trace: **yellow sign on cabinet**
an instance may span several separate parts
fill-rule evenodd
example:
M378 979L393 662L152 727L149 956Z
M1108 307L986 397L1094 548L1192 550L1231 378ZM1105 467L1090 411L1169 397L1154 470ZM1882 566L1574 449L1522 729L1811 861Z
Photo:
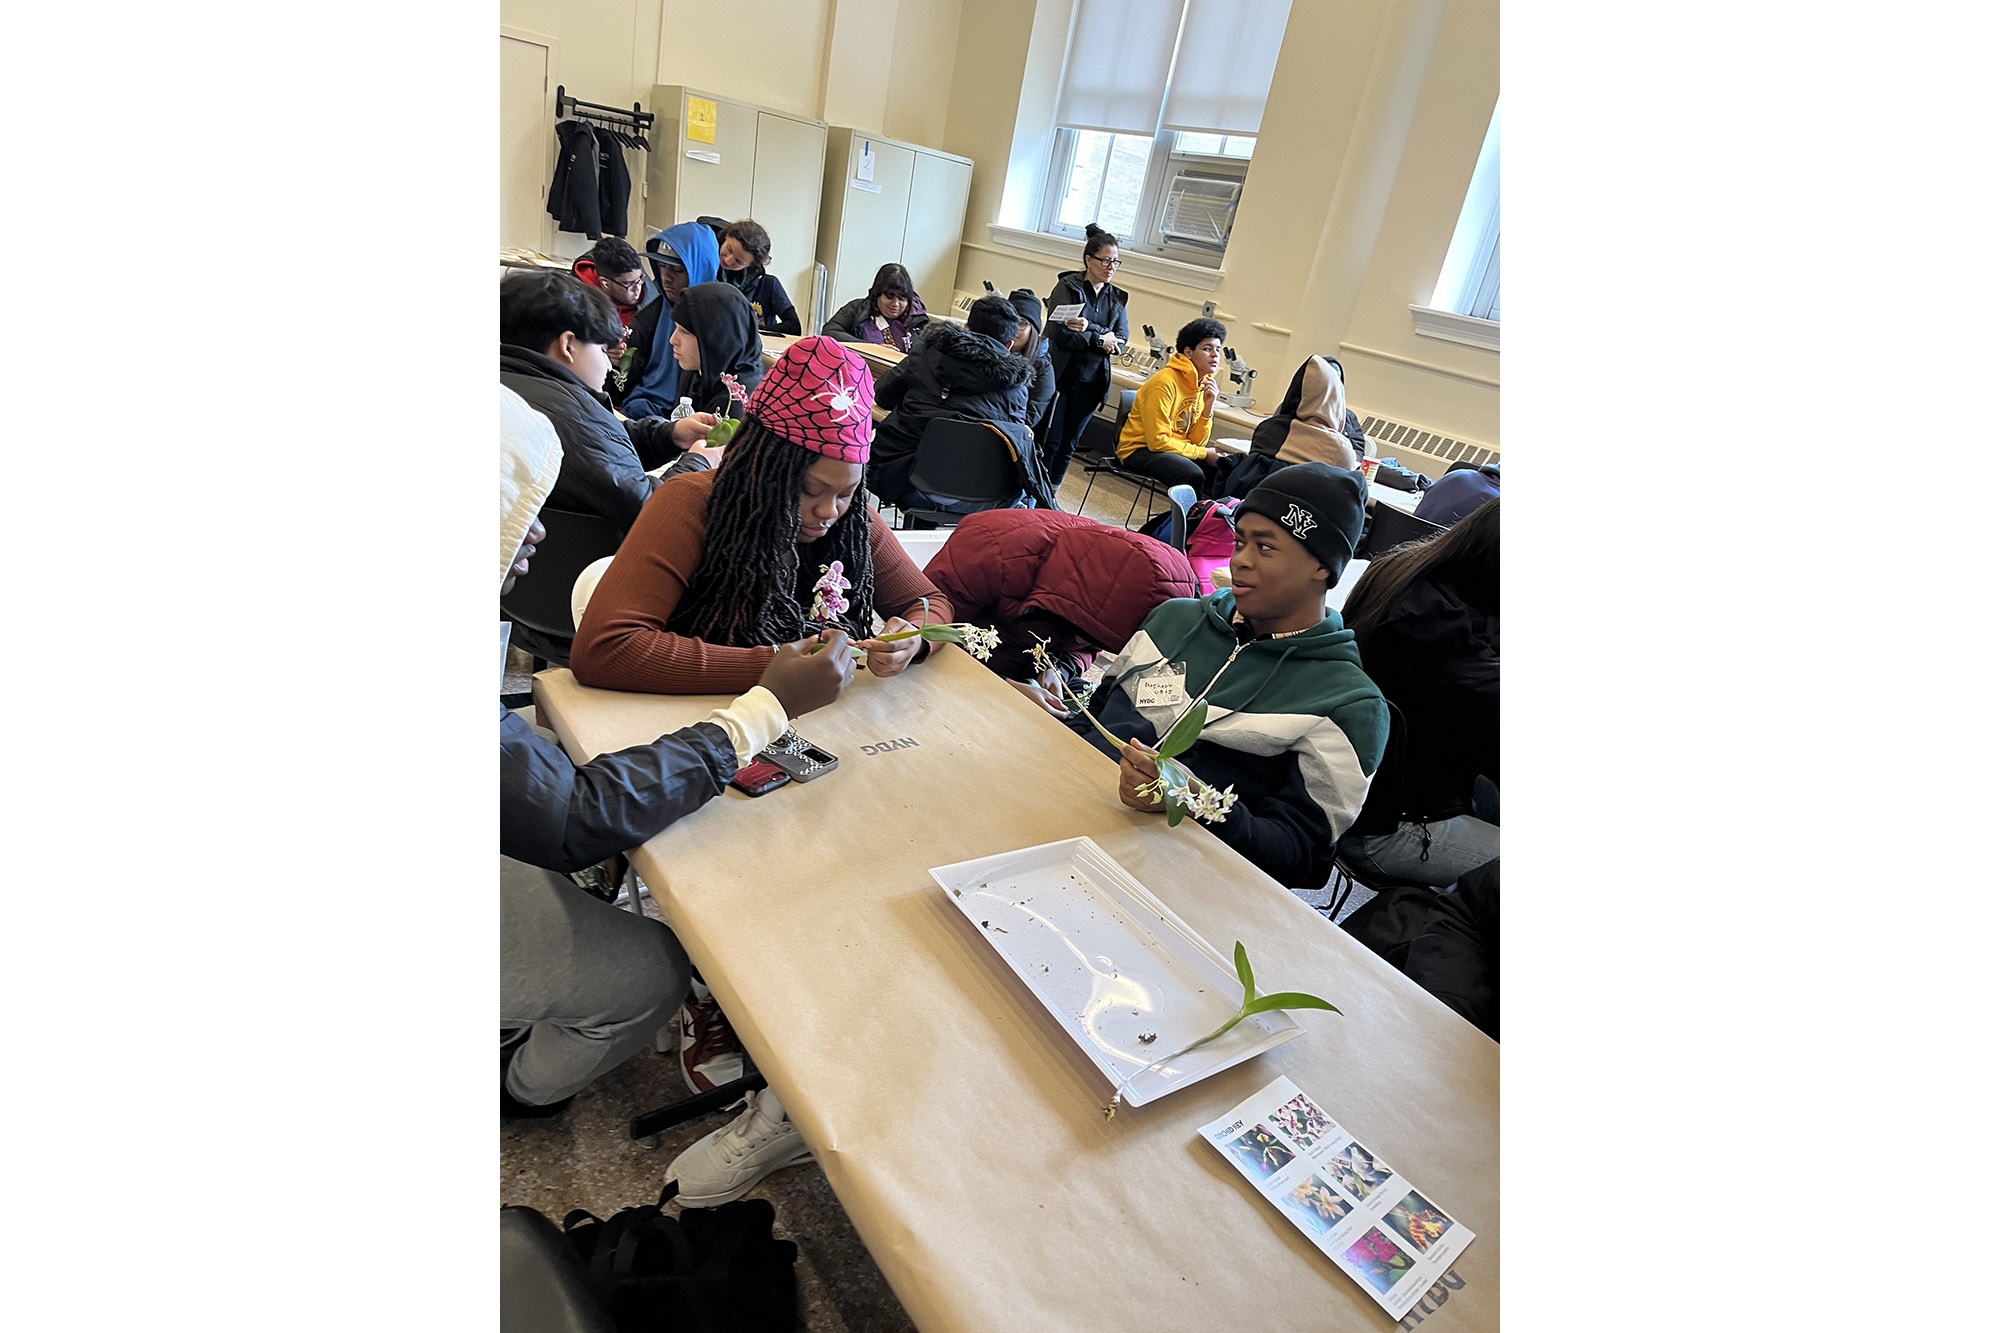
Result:
M715 143L717 104L713 99L689 97L688 102L688 121L687 138L690 142Z

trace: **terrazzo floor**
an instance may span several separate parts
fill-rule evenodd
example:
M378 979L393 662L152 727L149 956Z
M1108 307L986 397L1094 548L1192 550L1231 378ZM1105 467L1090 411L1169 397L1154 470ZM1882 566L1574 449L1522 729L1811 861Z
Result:
M673 1057L645 1051L580 1093L563 1116L500 1126L500 1202L533 1206L554 1220L579 1207L605 1218L620 1208L656 1202L670 1161L685 1147L728 1122L729 1116L718 1111L665 1132L658 1150L648 1150L626 1137L629 1118L687 1096ZM801 1327L811 1333L887 1333L914 1328L818 1167L809 1163L767 1176L747 1197L768 1199L776 1210L778 1236L797 1242ZM1089 485L1087 516L1122 527L1139 488L1108 473ZM510 652L502 693L528 692L530 658L516 650ZM1076 513L1091 479L1073 465L1057 497L1063 509ZM1164 509L1165 501L1156 497L1143 511ZM1133 512L1131 522L1138 527L1146 513ZM647 914L658 916L649 898Z

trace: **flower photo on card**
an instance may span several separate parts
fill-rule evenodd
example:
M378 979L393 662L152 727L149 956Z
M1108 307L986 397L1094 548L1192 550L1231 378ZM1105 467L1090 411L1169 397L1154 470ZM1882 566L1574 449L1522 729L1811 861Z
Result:
M1455 1223L1415 1191L1411 1191L1383 1217L1383 1221L1399 1239L1407 1240L1418 1253L1426 1252Z
M1311 1234L1324 1234L1351 1212L1354 1205L1318 1175L1313 1175L1282 1197L1281 1202L1304 1222Z
M1379 1166L1368 1151L1356 1142L1350 1141L1344 1148L1338 1151L1325 1167L1337 1183L1361 1200L1365 1200L1378 1186L1389 1178L1390 1173Z
M1379 1292L1386 1294L1411 1271L1416 1262L1396 1246L1379 1228L1372 1227L1342 1255L1354 1268L1357 1273Z
M1277 1137L1260 1125L1256 1125L1229 1143L1228 1147L1248 1167L1255 1178L1268 1178L1293 1160L1294 1155Z
M1304 1093L1278 1107L1271 1117L1272 1121L1301 1147L1310 1147L1320 1138L1332 1130L1332 1122Z

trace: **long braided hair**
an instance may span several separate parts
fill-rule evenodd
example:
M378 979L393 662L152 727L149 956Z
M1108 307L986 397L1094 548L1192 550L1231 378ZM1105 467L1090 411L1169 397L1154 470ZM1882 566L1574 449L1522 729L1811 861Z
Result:
M798 544L799 506L807 470L823 456L796 445L763 426L755 416L747 416L728 445L707 502L703 550L687 592L667 622L667 630L728 646L763 646L795 641L811 632L799 589L817 580L820 566L839 560L850 584L849 609L839 622L852 638L866 638L873 632L874 594L867 502L859 496L823 538L802 549Z

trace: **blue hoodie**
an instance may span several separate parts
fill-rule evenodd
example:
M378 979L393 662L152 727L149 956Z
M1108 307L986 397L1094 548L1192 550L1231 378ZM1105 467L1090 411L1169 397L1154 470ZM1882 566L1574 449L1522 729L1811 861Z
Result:
M678 367L670 345L671 323L671 303L661 299L665 306L654 314L659 323L654 327L649 362L643 369L634 372L634 384L619 407L627 417L638 419L650 415L666 415L674 408L678 397ZM703 223L685 222L659 232L646 241L645 254L658 276L658 259L668 253L687 271L689 287L714 281L719 270L719 247L714 231Z

